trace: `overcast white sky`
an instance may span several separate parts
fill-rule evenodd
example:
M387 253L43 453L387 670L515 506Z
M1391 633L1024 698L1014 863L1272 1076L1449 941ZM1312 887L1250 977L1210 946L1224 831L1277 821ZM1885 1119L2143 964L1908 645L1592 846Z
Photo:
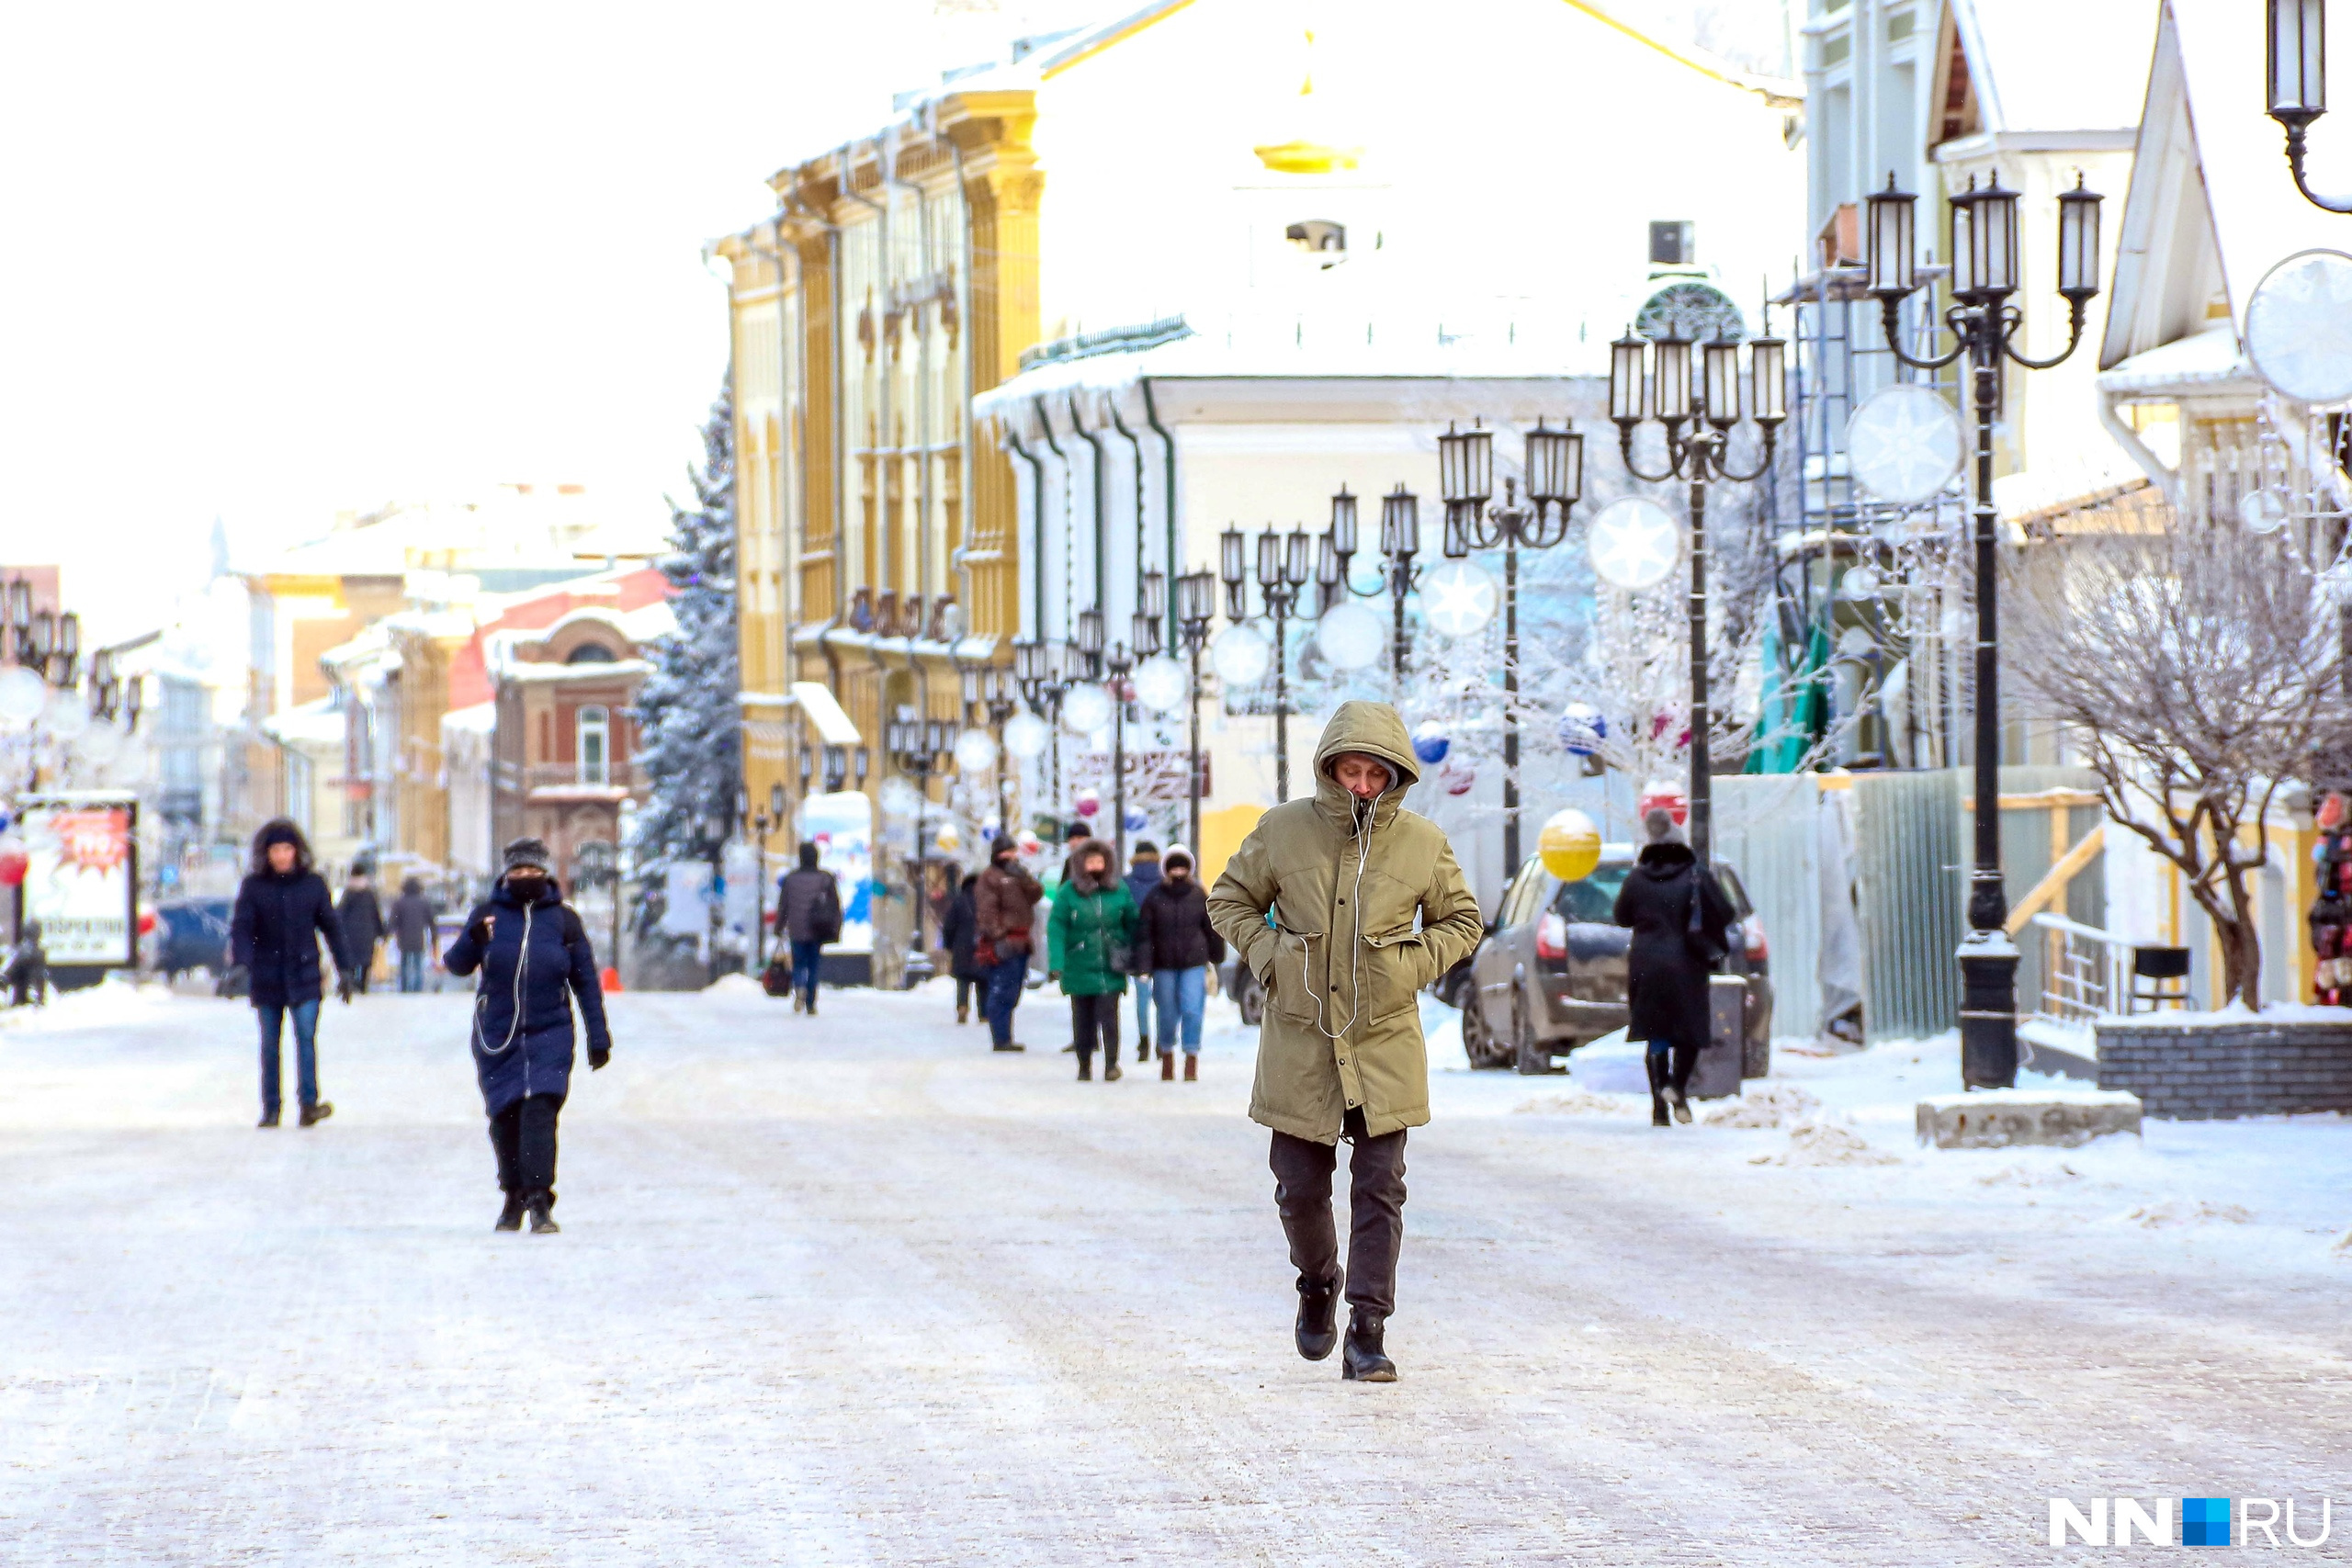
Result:
M537 0L422 0L400 6L231 4L13 5L0 17L0 561L58 561L97 637L141 631L203 568L212 518L224 517L240 556L322 531L335 512L399 498L467 497L503 479L584 482L609 503L659 515L662 492L675 489L724 365L723 290L700 262L700 244L771 209L763 178L787 159L880 126L894 91L936 78L933 0L817 0L584 6ZM1136 0L1000 0L1002 34L1125 12ZM1646 0L1644 8L1717 13L1724 1ZM1730 9L1778 16L1781 0L1732 0Z

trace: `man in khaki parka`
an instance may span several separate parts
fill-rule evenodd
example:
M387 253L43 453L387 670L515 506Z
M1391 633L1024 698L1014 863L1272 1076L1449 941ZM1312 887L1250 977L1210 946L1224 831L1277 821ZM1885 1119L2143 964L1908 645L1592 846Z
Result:
M1250 1116L1272 1130L1270 1161L1301 1299L1295 1332L1300 1354L1317 1361L1331 1353L1342 1277L1329 1200L1339 1140L1351 1141L1351 1218L1345 1295L1351 1308L1342 1377L1387 1382L1396 1374L1383 1348L1401 1236L1405 1130L1429 1122L1426 1057L1417 993L1473 950L1484 926L1442 830L1400 805L1419 773L1402 719L1385 704L1351 700L1336 711L1315 753L1315 795L1269 810L1229 861L1208 898L1210 920L1264 986L1266 999Z

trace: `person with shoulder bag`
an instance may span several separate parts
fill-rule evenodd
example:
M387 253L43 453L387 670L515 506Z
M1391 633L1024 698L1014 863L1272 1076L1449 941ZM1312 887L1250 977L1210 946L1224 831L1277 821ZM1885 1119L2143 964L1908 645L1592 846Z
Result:
M573 1005L587 1028L589 1066L599 1071L609 1062L611 1048L595 953L578 914L564 901L549 872L548 849L537 837L511 840L503 852L504 870L488 899L473 910L443 957L447 972L460 977L479 972L470 1042L504 1201L494 1229L516 1231L527 1211L533 1234L553 1234L558 1118L568 1096L575 1043Z
M986 976L981 1006L990 1030L992 1051L1019 1052L1025 1048L1012 1038L1012 1019L1022 996L1033 946L1034 909L1044 893L1038 880L1020 864L1016 845L1009 836L1000 836L992 845L989 863L974 886L974 963Z
M778 923L789 941L794 1010L813 1016L817 1010L817 992L823 946L839 939L843 922L837 877L819 865L819 846L806 840L798 847L799 866L778 880Z
M1703 874L1667 810L1654 807L1645 818L1645 844L1619 892L1612 915L1614 924L1633 930L1628 953L1629 1039L1643 1041L1655 1127L1692 1121L1686 1091L1700 1052L1709 1040L1709 976L1727 951L1726 932L1737 913L1714 876Z
M1079 1081L1091 1080L1092 1055L1098 1041L1104 1055L1106 1082L1119 1080L1119 1011L1133 958L1136 908L1125 884L1114 872L1110 846L1090 840L1071 857L1069 876L1056 894L1049 923L1048 976L1057 981L1071 1005Z
M960 1025L969 1022L971 998L976 989L981 991L984 1009L986 976L977 961L978 936L975 892L978 874L967 874L941 919L940 942L950 956L950 974L956 982L956 1022Z

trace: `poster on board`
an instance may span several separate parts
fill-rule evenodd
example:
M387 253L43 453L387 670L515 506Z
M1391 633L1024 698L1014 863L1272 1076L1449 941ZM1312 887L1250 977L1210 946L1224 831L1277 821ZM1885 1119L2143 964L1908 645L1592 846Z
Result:
M870 798L861 792L842 791L809 796L799 807L800 838L818 846L820 866L836 876L843 917L842 934L827 950L849 954L873 953L872 901L873 871L872 850L873 817Z
M54 966L86 965L129 967L136 964L136 798L127 795L99 792L62 792L23 797L20 813L28 863L23 888L25 919L40 923L48 962Z

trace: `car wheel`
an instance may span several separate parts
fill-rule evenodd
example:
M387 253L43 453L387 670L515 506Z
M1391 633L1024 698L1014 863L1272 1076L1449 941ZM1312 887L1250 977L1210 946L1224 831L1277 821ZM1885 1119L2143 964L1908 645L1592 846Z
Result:
M1508 1056L1495 1039L1486 1021L1483 999L1476 984L1468 984L1464 987L1464 1004L1462 1010L1462 1037L1465 1054L1473 1069L1498 1068L1508 1065Z
M1237 972L1237 1006L1246 1025L1256 1027L1261 1025L1264 1008L1264 992L1254 975L1244 966Z
M1518 1072L1524 1077L1548 1074L1553 1071L1549 1050L1537 1040L1532 1022L1528 1015L1523 989L1513 987L1511 1055Z

